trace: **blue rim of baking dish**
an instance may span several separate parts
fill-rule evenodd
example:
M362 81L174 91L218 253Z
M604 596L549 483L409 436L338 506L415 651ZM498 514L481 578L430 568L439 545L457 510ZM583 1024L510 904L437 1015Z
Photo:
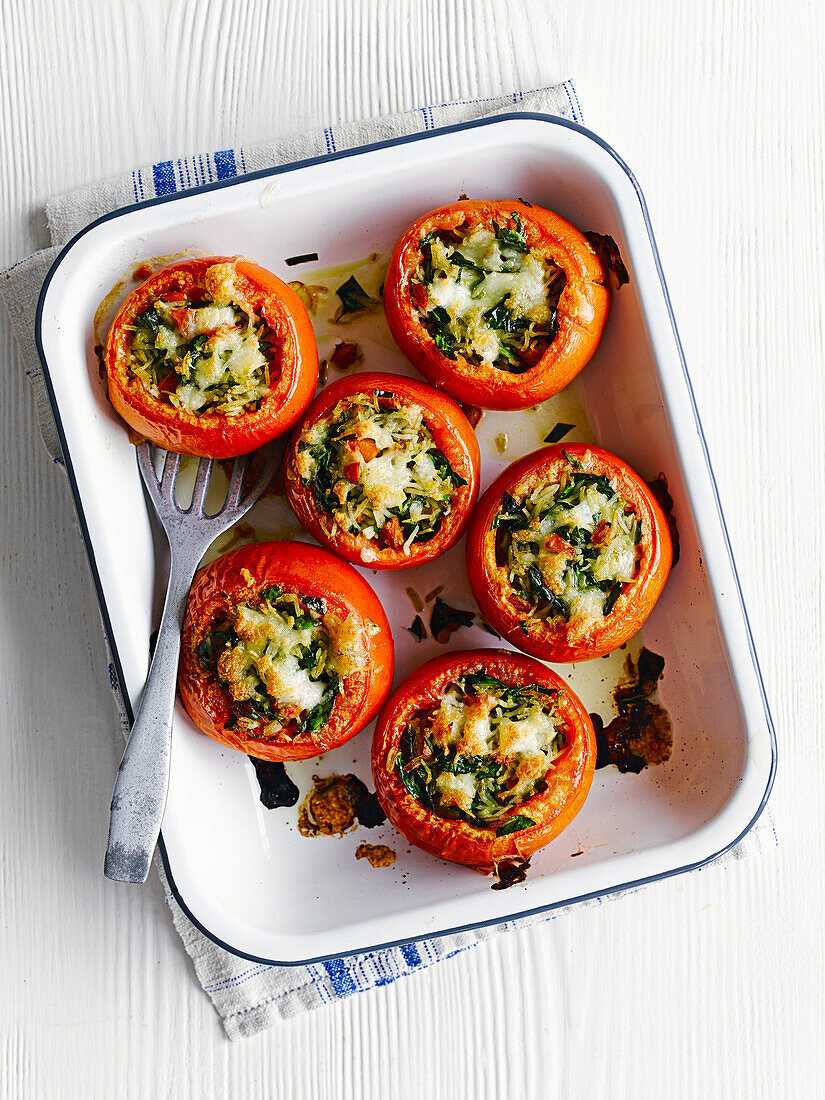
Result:
M480 119L387 140L269 168L121 207L91 222L65 245L48 271L37 304L34 335L58 435L107 639L130 725L134 719L90 537L42 343L42 315L46 294L56 270L77 241L97 226L129 212L232 186L252 180L268 178L298 169L378 150L508 121L533 120L576 131L605 150L627 176L639 201L678 353L722 531L746 631L748 646L758 683L771 745L771 765L765 790L752 820L736 837L718 851L699 861L621 884L512 914L387 942L360 949L292 961L268 959L239 950L216 936L194 916L174 881L162 833L157 844L172 894L191 923L218 946L237 956L267 965L296 966L318 963L333 958L372 953L408 943L427 940L530 917L589 900L608 896L698 869L735 847L750 831L763 812L773 786L777 764L777 746L775 730L716 481L644 195L630 168L608 143L582 125L560 117L533 112L512 112L486 119Z

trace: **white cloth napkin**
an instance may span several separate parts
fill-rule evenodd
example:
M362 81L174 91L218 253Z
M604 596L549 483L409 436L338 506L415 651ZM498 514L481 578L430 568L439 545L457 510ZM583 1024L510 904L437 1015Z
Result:
M38 422L45 446L56 463L63 459L33 337L36 305L45 276L60 250L73 236L97 218L123 206L206 183L396 137L492 115L524 110L583 121L574 86L570 81L546 88L494 98L428 106L409 112L292 135L244 149L228 150L167 161L78 189L47 202L46 213L52 245L0 274L0 296L10 317L27 377L32 385ZM282 1019L394 981L510 929L520 929L559 917L573 906L485 928L309 965L287 967L251 962L220 948L190 922L170 891L159 858L157 865L174 923L195 966L197 977L222 1019L231 1040L252 1035ZM742 842L716 862L735 861L777 843L771 819L765 818ZM129 724L114 667L110 660L109 681L117 704L125 737ZM600 898L579 905L596 905Z

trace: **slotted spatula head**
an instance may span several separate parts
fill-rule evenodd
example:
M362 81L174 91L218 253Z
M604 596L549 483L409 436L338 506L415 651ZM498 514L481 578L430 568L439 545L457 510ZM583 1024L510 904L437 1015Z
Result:
M138 713L118 772L111 805L109 838L104 870L106 877L127 882L145 882L158 838L168 790L172 723L182 622L190 584L203 553L217 536L241 518L264 493L276 471L280 452L272 444L259 476L247 487L252 455L234 459L225 500L219 511L209 516L204 509L215 459L200 458L190 503L185 508L180 505L177 486L181 455L166 451L160 477L156 474L155 461L159 456L147 442L137 447L139 470L169 542L171 559L167 594L153 657Z
M190 504L184 508L179 503L177 484L181 455L171 452L164 452L144 442L137 446L138 463L143 480L174 553L173 536L177 542L182 534L187 540L206 539L207 545L244 515L266 490L272 479L278 462L278 449L271 445L261 473L244 493L253 455L245 455L234 459L225 500L219 511L212 515L206 515L204 508L215 461L210 458L200 458ZM156 474L155 455L164 455L161 477Z

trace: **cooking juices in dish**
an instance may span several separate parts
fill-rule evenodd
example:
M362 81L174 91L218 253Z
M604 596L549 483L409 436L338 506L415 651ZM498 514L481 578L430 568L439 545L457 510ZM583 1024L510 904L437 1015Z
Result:
M108 336L105 355L110 399L115 409L138 435L167 450L222 459L250 452L289 430L310 402L317 381L318 359L314 335L307 311L296 292L271 273L241 258L214 257L176 262L154 274L129 295L116 316Z
M439 556L461 536L478 492L479 450L473 429L455 402L421 382L388 374L370 373L348 377L329 386L318 396L294 432L285 461L286 495L302 525L317 539L345 559L377 569L397 569L416 565Z
M372 766L377 796L389 818L408 840L434 855L487 872L500 871L503 865L525 860L560 833L583 805L591 784L596 758L594 731L584 705L555 673L530 657L498 650L453 653L427 662L395 691L380 714L373 741Z
M621 459L595 446L572 443L544 448L512 464L486 491L473 516L467 538L468 577L475 597L488 622L514 646L548 661L573 661L601 656L617 648L635 634L652 611L665 583L671 566L672 548L666 519L648 487Z
M384 289L385 310L391 332L402 351L422 375L461 402L497 409L518 409L532 406L558 392L585 366L598 345L609 308L609 292L603 284L606 274L590 242L573 226L559 215L522 201L467 201L442 207L419 218L401 237L392 253Z
M183 627L179 687L185 707L199 728L217 741L264 760L286 760L313 757L348 741L374 717L390 690L395 656L389 625L376 594L352 567L320 549L300 543L271 542L253 544L227 553L198 571L191 588Z

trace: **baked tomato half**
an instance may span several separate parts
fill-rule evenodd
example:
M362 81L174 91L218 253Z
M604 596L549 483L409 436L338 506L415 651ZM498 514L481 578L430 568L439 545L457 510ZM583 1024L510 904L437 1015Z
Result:
M369 373L345 377L321 391L293 433L285 460L286 495L297 517L308 532L344 559L375 569L398 569L417 565L437 557L456 542L464 530L478 493L479 447L469 420L451 399L419 381L384 373Z
M425 214L406 230L392 252L384 289L385 311L392 335L413 366L434 385L447 391L459 402L495 409L520 409L539 403L565 387L589 361L599 343L610 305L604 270L594 249L582 233L557 214L519 200L498 201L460 201Z
M295 542L264 542L235 549L203 567L193 579L184 620L178 684L183 703L197 727L220 743L267 761L311 758L347 742L371 720L388 695L393 677L394 651L389 625L379 599L363 578L352 568L324 550Z
M127 296L108 333L105 356L109 397L115 409L136 434L160 447L177 452L221 459L248 453L288 431L311 401L318 378L318 356L313 329L305 306L296 293L273 274L242 258L212 257L177 261L154 274Z
M650 614L668 578L673 548L665 516L647 485L624 461L599 447L570 443L541 449L510 465L484 494L472 518L466 545L468 577L475 599L488 622L513 645L546 661L563 662L599 657L615 650L637 632Z
M565 829L581 808L590 789L596 761L596 744L592 725L585 707L562 679L544 665L528 657L503 650L456 652L431 660L406 679L388 700L380 715L373 740L372 767L378 799L391 821L409 841L433 855L490 873L521 864Z

